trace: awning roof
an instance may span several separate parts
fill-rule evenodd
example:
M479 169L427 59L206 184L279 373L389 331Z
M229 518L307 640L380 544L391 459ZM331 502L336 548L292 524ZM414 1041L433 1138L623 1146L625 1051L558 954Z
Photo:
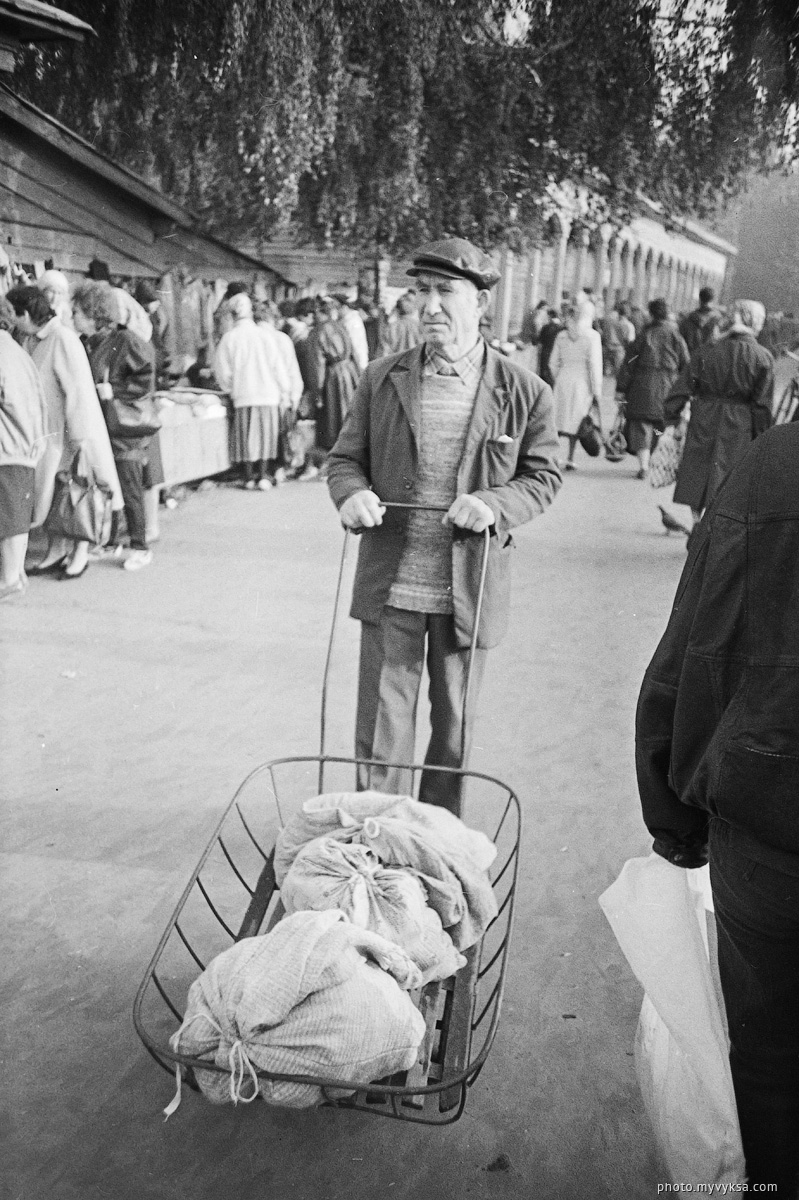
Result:
M69 13L37 0L0 0L0 38L9 37L21 42L39 42L59 40L83 41L87 35L95 36L95 32L91 26Z

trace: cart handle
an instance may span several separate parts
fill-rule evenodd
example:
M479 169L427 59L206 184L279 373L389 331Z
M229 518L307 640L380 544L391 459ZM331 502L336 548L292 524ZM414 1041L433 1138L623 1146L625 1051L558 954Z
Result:
M322 792L327 724L327 699L333 647L340 613L340 602L345 564L351 531L346 528L339 568L331 627L323 675L320 722L319 773L319 791ZM483 603L490 545L491 525L483 533L483 550L474 622L469 650L462 714L460 768L464 767L467 728L466 721L472 684L474 659L477 646L477 638ZM380 501L383 508L447 513L450 506L435 506L406 502L395 502Z

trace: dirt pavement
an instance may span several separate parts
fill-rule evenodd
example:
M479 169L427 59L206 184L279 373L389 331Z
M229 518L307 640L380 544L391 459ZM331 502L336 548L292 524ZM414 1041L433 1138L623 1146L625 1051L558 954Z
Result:
M633 480L633 459L616 465L581 458L549 515L519 531L511 634L489 659L473 765L505 780L519 791L526 819L514 946L503 1017L495 1048L459 1123L444 1129L415 1128L344 1112L214 1108L192 1094L167 1124L161 1117L173 1087L142 1049L131 1024L132 999L149 957L222 807L250 767L267 758L316 748L319 682L340 544L339 525L321 484L290 485L269 494L210 489L163 516L154 566L132 575L99 563L79 582L33 579L26 599L0 608L3 942L0 992L4 1033L1 1195L9 1200L343 1200L523 1197L541 1200L654 1197L659 1176L633 1073L632 1045L640 995L595 901L627 858L649 849L638 813L632 762L633 711L641 675L662 630L685 555L683 538L664 536L651 488ZM340 647L330 743L350 753L356 626L346 622Z

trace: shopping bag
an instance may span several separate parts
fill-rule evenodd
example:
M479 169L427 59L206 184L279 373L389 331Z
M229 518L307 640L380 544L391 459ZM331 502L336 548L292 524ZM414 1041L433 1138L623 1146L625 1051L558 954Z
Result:
M636 1073L661 1156L672 1183L696 1180L720 1185L744 1182L745 1166L728 1056L728 1043L711 972L708 951L705 895L707 870L689 871L678 868L653 853L647 858L633 858L626 863L618 879L598 900L636 977L646 990L635 1043Z
M590 410L582 419L578 427L576 436L584 451L591 457L597 457L601 452L603 445L601 426L599 420L600 416L598 406L593 402ZM596 421L592 414L596 411Z
M685 427L682 423L676 426L668 426L661 435L651 456L649 468L649 480L652 487L659 488L669 486L675 482L682 455L685 431Z
M82 450L78 450L69 469L57 472L51 506L44 523L44 529L50 534L99 545L106 544L110 535L112 512L112 490L108 485L97 480L91 468L83 463Z

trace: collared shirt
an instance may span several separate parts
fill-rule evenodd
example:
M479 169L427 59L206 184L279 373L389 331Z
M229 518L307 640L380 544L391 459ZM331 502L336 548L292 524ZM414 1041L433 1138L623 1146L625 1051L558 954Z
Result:
M443 375L457 375L468 389L476 388L482 372L485 355L485 343L481 336L472 349L454 361L449 360L432 347L425 345L423 359L423 374L429 376L438 374Z

